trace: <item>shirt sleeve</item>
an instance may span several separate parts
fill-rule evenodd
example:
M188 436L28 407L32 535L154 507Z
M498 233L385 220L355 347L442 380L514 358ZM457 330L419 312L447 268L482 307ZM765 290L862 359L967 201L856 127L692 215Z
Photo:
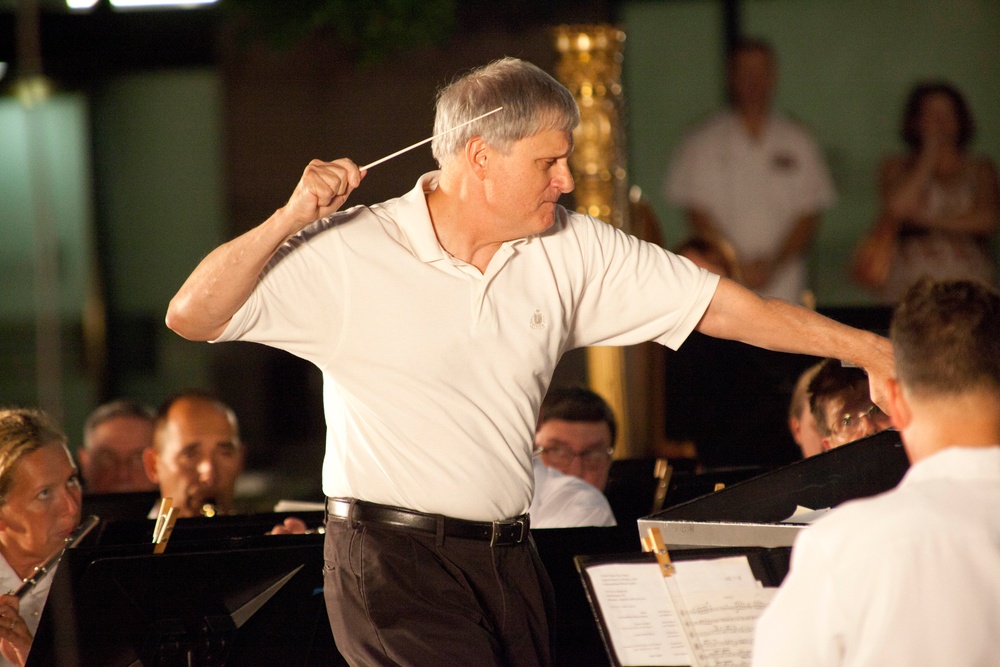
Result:
M223 334L213 342L237 340L263 343L316 363L335 347L339 336L340 315L344 310L344 291L339 259L338 227L354 217L350 211L334 217L318 221L287 241L278 251L265 268L249 297L233 316Z
M570 338L570 348L597 345L629 345L651 340L676 349L696 327L715 293L719 277L656 245L642 241L607 224L587 216L571 215L570 230L575 235L582 264L583 281L576 296L574 326Z

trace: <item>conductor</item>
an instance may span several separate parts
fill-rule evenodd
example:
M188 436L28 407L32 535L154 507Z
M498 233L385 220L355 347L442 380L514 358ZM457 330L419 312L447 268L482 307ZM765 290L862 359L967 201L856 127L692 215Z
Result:
M325 549L325 594L336 645L351 664L464 665L549 665L553 607L550 583L529 538L527 509L532 497L532 440L538 409L562 353L588 345L627 345L651 339L676 349L692 330L780 350L841 358L867 368L877 389L892 372L891 347L887 340L834 323L783 301L768 300L588 216L567 211L556 201L575 186L568 164L580 111L569 91L533 64L506 57L458 78L438 95L432 151L441 169L421 176L410 192L388 202L338 211L366 175L349 159L310 162L287 203L256 228L212 251L197 267L170 303L166 325L189 340L254 341L283 349L315 363L323 372L327 438L323 474L328 516ZM500 106L501 111L447 132Z

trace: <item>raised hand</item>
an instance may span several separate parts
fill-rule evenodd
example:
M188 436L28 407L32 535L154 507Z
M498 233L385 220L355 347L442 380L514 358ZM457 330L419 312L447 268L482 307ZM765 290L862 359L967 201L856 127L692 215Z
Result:
M338 210L344 203L352 191L358 187L366 172L361 172L354 162L345 157L331 162L325 162L318 160L311 161L304 171L290 198L284 207L284 212L301 228Z

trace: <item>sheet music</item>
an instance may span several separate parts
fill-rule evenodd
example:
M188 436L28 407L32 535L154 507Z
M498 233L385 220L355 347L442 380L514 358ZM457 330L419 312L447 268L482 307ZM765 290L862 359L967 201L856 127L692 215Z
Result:
M755 623L777 590L776 588L749 588L692 593L684 595L686 612L695 631L700 649L699 662L704 667L748 667L751 663Z
M589 567L587 571L615 651L621 664L636 667L661 665L686 666L692 663L677 612L666 590L658 564L642 562L598 565Z
M677 573L665 580L657 563L639 562L597 565L586 568L616 655L622 665L639 667L657 665L679 666L697 664L701 667L741 667L750 665L755 622L776 592L776 588L762 588L754 576L745 555L728 558L673 562Z
M745 556L736 556L723 558L702 560L678 561L673 563L678 576L678 584L681 591L685 596L698 592L736 589L759 588L760 584L755 577Z

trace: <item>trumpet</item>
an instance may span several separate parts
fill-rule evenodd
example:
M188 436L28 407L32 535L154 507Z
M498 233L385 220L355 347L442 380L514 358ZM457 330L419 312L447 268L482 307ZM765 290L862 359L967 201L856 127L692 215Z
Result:
M47 573L59 562L66 549L71 548L88 534L99 523L100 519L97 515L90 515L67 537L63 546L42 564L36 567L31 575L24 579L20 587L11 594L20 599L42 580Z

